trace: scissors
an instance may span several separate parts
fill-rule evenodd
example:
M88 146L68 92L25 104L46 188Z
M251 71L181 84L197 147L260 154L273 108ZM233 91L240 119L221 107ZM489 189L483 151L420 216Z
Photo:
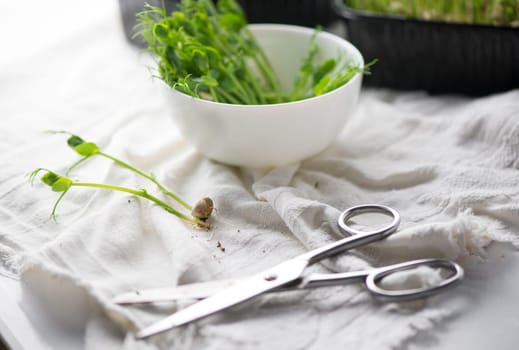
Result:
M252 276L239 279L206 282L120 294L113 299L115 303L124 305L176 300L187 298L202 299L195 303L163 319L140 330L135 335L137 339L143 339L195 321L242 303L266 293L339 285L355 282L363 282L372 296L381 301L405 301L430 296L453 286L463 278L464 272L462 267L453 261L441 259L419 259L382 267L377 267L370 270L323 274L313 273L305 275L304 272L306 268L320 261L351 249L357 248L385 238L396 232L400 223L400 216L397 211L387 206L378 204L367 204L352 207L343 211L338 220L338 227L347 237L293 258ZM436 285L402 290L385 289L380 286L381 280L385 277L400 271L415 269L420 266L427 266L435 268L442 268L449 271L449 276ZM347 224L352 218L367 213L376 213L388 216L392 219L390 223L379 229L368 231L360 231Z

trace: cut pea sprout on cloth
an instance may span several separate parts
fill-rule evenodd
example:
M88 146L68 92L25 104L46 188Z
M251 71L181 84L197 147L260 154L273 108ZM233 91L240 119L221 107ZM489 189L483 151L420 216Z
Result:
M86 142L80 137L65 131L51 131L51 133L58 134L68 134L67 145L82 157L73 163L66 171L66 175L89 159L96 156L103 157L112 161L117 165L138 175L151 182L167 197L173 200L185 210L187 209L191 215L181 212L166 202L152 195L145 188L136 189L109 184L74 181L69 178L45 168L37 168L28 175L32 184L42 171L46 173L41 177L41 181L52 189L52 191L60 193L59 197L54 204L51 213L51 217L56 221L56 211L59 204L63 198L72 187L84 187L102 189L116 191L126 193L149 200L180 219L197 227L210 229L210 224L206 222L213 210L214 203L210 198L206 197L198 201L194 207L187 203L177 195L173 193L157 180L153 174L148 174L126 162L104 152L94 142Z
M468 311L479 266L473 261L484 261L489 247L497 241L519 246L519 175L519 90L473 99L367 89L362 92L357 111L332 146L320 154L299 163L271 169L251 169L226 166L202 157L178 135L159 83L151 81L142 61L146 59L124 42L115 4L97 1L105 11L79 4L84 16L66 32L60 24L58 41L38 49L38 58L21 56L14 62L0 58L2 128L0 132L0 270L18 276L33 298L34 308L23 306L36 315L36 308L85 349L339 349L396 349L411 343L423 332L441 334L436 326ZM381 203L399 210L402 220L399 232L388 239L336 257L312 268L318 272L348 271L419 258L446 258L455 260L467 269L467 278L455 289L413 304L381 304L372 300L362 286L355 285L267 295L247 304L145 341L135 341L133 332L173 312L184 304L157 304L150 307L123 308L112 303L113 296L123 292L250 275L342 237L335 223L341 211L356 204ZM156 204L131 194L86 188L73 188L59 204L56 222L49 217L57 195L38 180L31 186L25 175L41 165L65 175L67 168L78 159L60 136L43 133L48 129L67 130L95 143L105 152L139 168L190 204L210 195L217 210L212 213L209 232L185 223ZM101 157L93 157L66 176L99 183L110 183L129 188L151 188L159 198L167 198L150 180ZM439 278L437 270L423 269L393 276L384 283L395 288L434 284ZM75 69L66 75L63 71L73 61Z

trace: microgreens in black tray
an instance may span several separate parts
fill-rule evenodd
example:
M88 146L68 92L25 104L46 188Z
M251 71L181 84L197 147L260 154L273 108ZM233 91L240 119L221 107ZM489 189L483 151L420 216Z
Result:
M292 91L287 93L282 92L276 75L267 57L247 26L247 20L241 7L235 0L218 0L216 6L212 0L182 0L179 5L179 10L168 14L164 8L149 5L137 15L137 30L148 46L148 51L152 52L157 59L157 76L172 88L191 96L224 103L253 105L258 104L270 104L295 101L326 93L343 85L359 72L367 73L373 62L362 67L355 66L340 57L330 58L319 64L314 62L319 49L314 37L309 44L307 57L303 61Z
M427 20L434 20L451 22L477 24L488 24L508 26L519 26L519 0L445 0L435 1L413 0L346 0L345 4L351 8L380 14L405 16L411 18L417 18Z
M213 201L209 198L203 198L193 207L169 190L154 177L153 174L149 174L122 160L103 152L99 146L92 142L87 142L80 137L65 131L51 131L51 133L58 134L68 134L67 145L82 157L70 166L63 175L45 168L39 168L30 173L31 183L40 172L46 172L41 177L41 181L55 192L61 193L54 205L51 214L52 219L56 219L56 210L58 205L67 192L73 187L86 187L110 190L128 193L151 201L182 220L195 226L208 229L211 225L205 221L209 218L213 210ZM135 189L109 184L74 181L67 176L71 171L87 160L95 156L105 157L119 166L131 171L140 176L150 181L166 196L172 199L185 209L190 212L190 215L176 209L165 201L151 194L145 189Z

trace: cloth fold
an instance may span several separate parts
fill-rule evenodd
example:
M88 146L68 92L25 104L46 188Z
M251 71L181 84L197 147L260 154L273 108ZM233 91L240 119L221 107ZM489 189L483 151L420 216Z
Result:
M519 141L519 89L478 99L363 89L358 109L335 142L327 150L308 160L274 169L245 169L219 164L201 156L178 133L170 115L166 92L159 81L151 81L145 66L149 59L126 44L115 6L97 2L105 9L86 16L96 26L82 25L41 52L38 60L20 55L19 62L1 61L2 102L0 108L4 121L0 134L0 260L2 269L20 275L26 289L48 313L67 312L60 305L75 304L74 313L55 318L58 327L73 326L85 349L321 349L325 348L390 349L406 347L422 331L434 332L435 325L464 311L471 300L469 283L417 304L381 304L372 300L360 284L290 293L274 293L196 323L138 343L131 333L185 305L169 304L140 307L123 307L112 304L111 297L122 292L249 275L342 237L335 223L341 211L356 204L379 203L394 207L402 216L401 230L389 238L311 267L318 272L349 271L418 258L432 257L455 259L466 267L485 258L486 248L493 242L510 242L519 247L519 190L517 186ZM66 146L64 136L42 134L45 129L66 129L98 144L106 151L150 172L190 203L208 195L216 202L212 231L197 230L156 206L129 195L90 189L72 189L59 206L57 223L48 218L56 195L40 183L29 184L25 174L40 166L62 171L78 158ZM147 189L161 196L151 184L105 159L96 158L73 171L73 178ZM387 282L405 285L434 283L438 278L436 270L423 269ZM367 229L377 222L375 217L354 224ZM74 73L63 72L74 61Z

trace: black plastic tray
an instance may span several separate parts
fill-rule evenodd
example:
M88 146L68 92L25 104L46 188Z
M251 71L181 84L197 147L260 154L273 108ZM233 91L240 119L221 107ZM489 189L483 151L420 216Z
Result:
M360 50L366 61L376 58L380 60L372 69L372 75L366 77L364 83L369 86L388 87L403 90L424 90L437 94L454 93L477 96L519 88L519 28L449 23L410 19L394 16L378 15L354 10L346 6L343 0L334 0L333 4L336 12L346 25L346 38Z
M331 1L327 0L238 0L245 12L250 23L276 23L291 24L312 27L319 25L325 26L329 24L336 18Z

